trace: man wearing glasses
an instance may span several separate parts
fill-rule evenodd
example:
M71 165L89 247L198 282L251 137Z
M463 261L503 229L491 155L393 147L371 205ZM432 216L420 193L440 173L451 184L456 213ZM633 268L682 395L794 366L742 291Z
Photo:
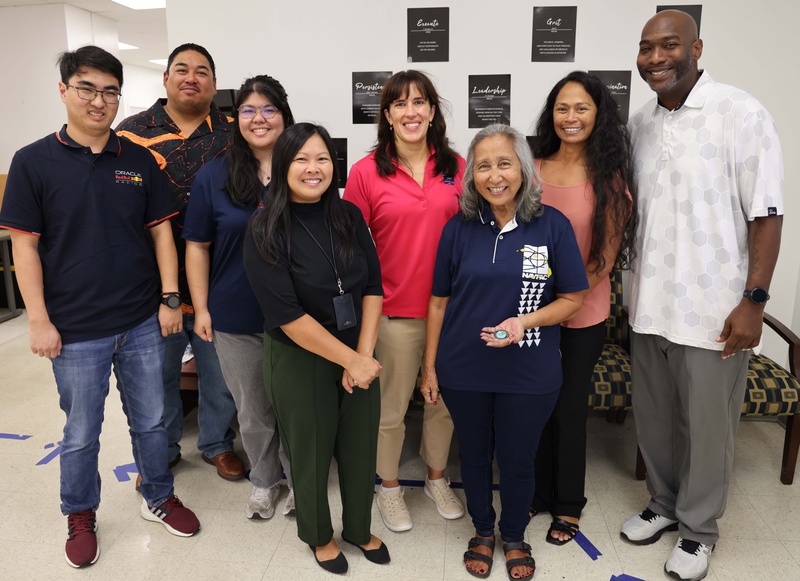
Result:
M62 410L67 414L60 457L61 510L68 518L67 563L75 568L92 564L100 557L95 510L99 507L101 482L98 467L99 439L112 367L130 429L134 459L143 479L141 517L164 524L172 535L191 536L201 528L196 516L174 496L173 479L167 465L167 436L161 417L163 411L160 380L167 335L181 331L180 310L167 299L177 290L177 260L169 220L176 212L165 179L147 150L117 137L110 127L117 113L122 83L122 65L112 54L92 45L61 54L59 92L67 111L67 123L61 130L19 150L12 159L0 219L0 227L11 230L18 282L28 311L31 352L51 360Z
M237 480L246 476L242 460L232 451L235 434L229 426L236 412L235 404L224 380L214 345L194 334L194 318L191 299L185 274L185 244L181 236L191 186L198 171L203 164L224 154L230 139L230 121L213 103L216 87L214 60L205 48L197 44L187 43L175 48L169 57L163 80L168 98L158 100L152 107L121 122L117 128L118 134L149 149L168 179L180 213L172 220L172 230L178 254L179 268L178 288L183 316L183 331L168 338L163 374L164 396L164 422L168 433L170 468L180 460L180 443L183 427L183 408L180 397L180 379L182 360L187 344L191 344L198 375L198 447L205 462L215 465L218 475L227 480Z

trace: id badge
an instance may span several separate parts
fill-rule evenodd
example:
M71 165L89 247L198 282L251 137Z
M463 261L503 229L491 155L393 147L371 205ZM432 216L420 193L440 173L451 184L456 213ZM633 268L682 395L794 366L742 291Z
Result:
M333 297L333 303L338 330L342 331L357 326L357 320L352 295L350 292Z

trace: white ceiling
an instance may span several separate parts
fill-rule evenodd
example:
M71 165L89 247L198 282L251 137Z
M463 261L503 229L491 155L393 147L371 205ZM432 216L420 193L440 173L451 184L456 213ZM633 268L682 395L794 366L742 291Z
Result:
M134 10L108 0L0 0L0 7L29 6L48 4L68 4L118 22L119 41L139 47L139 49L120 51L119 57L122 63L160 70L165 67L147 62L151 59L167 58L169 51L167 40L166 9Z

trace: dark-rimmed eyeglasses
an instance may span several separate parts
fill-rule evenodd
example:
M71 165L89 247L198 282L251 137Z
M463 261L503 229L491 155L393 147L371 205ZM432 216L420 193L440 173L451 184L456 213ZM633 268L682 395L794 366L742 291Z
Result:
M66 84L66 88L71 88L75 90L79 98L86 101L94 101L98 93L100 94L103 101L107 104L113 105L118 104L121 96L121 93L117 91L103 91L88 87L74 86L75 85Z
M280 111L271 105L267 105L260 107L256 107L248 105L238 107L239 114L242 119L248 120L253 119L256 115L256 113L260 113L262 117L266 120L272 119Z

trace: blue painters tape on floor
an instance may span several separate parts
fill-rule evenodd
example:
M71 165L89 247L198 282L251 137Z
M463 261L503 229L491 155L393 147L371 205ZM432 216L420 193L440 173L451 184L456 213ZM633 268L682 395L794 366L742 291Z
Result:
M132 473L139 474L135 463L130 463L132 464L121 465L114 468L113 471L116 477L119 482L126 482L131 480L130 474Z
M44 446L45 449L47 449L55 447L55 449L36 464L37 466L44 465L48 463L58 456L61 452L63 442L61 441L55 443L50 443Z
M582 532L578 531L575 536L574 540L586 553L592 560L597 560L602 554L585 536Z
M625 574L620 574L622 575L614 576L612 574L610 581L647 581L642 579L638 578Z
M416 487L420 488L424 486L424 480L408 480L400 479L399 482L401 486L410 487ZM459 482L451 482L451 488L458 489L463 489L463 483ZM499 491L499 485L497 484L492 484L492 490ZM376 475L375 485L381 484L381 479Z
M0 439L22 440L26 440L32 437L31 435L22 435L6 433L0 433Z

